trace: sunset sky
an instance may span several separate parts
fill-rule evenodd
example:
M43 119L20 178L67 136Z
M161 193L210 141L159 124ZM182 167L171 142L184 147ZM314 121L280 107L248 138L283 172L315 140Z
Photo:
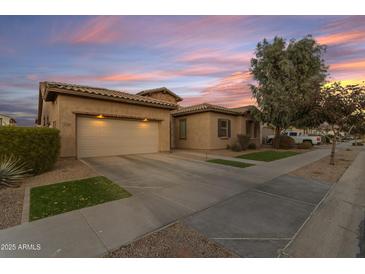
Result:
M0 113L11 115L22 125L31 125L34 121L36 113L39 81L56 81L115 89L135 93L141 90L165 86L184 98L182 105L187 105L205 102L231 107L253 103L248 85L252 81L248 70L257 42L265 38L270 40L275 36L299 39L310 33L319 42L328 46L325 58L330 68L330 80L341 80L349 82L359 82L365 79L365 16L109 16L0 16Z

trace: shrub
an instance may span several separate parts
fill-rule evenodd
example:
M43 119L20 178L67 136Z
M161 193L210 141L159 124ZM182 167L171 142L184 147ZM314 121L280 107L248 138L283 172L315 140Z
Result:
M251 143L248 145L248 149L256 149L256 144L255 143Z
M242 148L239 142L238 142L231 146L232 151L238 152L242 151Z
M58 157L60 148L60 143L59 130L51 128L14 127L0 127L0 155L13 155L18 159L26 164L31 169L33 174L38 174L51 169L55 163Z
M308 142L304 142L297 145L298 150L299 149L308 149L312 148L312 144Z
M240 134L237 135L238 142L243 150L247 149L248 145L249 145L250 137L246 135Z
M226 148L227 150L231 149L231 148L230 144L227 144Z
M295 143L294 139L288 136L283 135L279 137L279 148L284 149L290 149L295 147ZM273 141L273 143L274 145L277 141L275 138Z
M10 156L2 155L0 158L0 185L4 185L8 187L19 187L18 182L29 176L31 169L28 168L27 164L26 164L19 159L11 155Z
M363 146L364 144L360 142L355 143L354 141L352 144L352 146Z

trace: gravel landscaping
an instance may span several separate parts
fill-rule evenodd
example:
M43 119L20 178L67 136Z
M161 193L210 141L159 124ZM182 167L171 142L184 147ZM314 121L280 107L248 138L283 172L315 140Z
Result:
M20 224L21 222L24 194L24 187L14 188L9 188L1 187L0 190L0 229L3 229Z
M20 224L22 215L24 195L25 188L28 187L38 186L55 183L68 180L85 178L88 177L97 176L98 174L90 168L78 160L69 158L66 158L58 160L55 166L52 170L36 176L28 178L23 182L19 188L10 188L0 187L0 229L4 229L10 227Z
M176 223L172 225L155 232L140 239L130 244L108 254L106 257L118 258L122 257L143 258L209 258L232 257L239 257L221 246L210 240L198 232L180 223Z
M301 168L289 173L289 175L300 176L305 178L334 183L338 181L346 170L351 164L356 157L360 150L361 149L355 148L351 148L350 150L342 149L337 149L335 156L335 165L329 165L330 156L325 157L319 160Z

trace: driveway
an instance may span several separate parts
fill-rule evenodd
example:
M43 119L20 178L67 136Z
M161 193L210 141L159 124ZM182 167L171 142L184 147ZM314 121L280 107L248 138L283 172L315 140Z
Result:
M275 177L277 170L270 167L259 166L242 169L221 165L213 164L182 157L178 154L165 154L161 153L140 155L97 158L84 160L99 172L118 183L143 201L154 200L149 209L154 216L161 215L161 211L167 207L176 213L161 219L161 226L177 219L183 219L186 224L201 232L208 237L243 257L277 257L277 251L285 246L304 222L317 204L329 189L329 185L325 183L293 176L283 175L268 181L269 176ZM271 163L277 168L277 163Z
M245 173L242 169L186 159L170 154L158 153L160 154L151 154L124 156L91 158L82 160L100 173L117 183L135 196L152 197L156 200L163 201L173 208L182 208L189 212L193 212L201 210L255 186L259 184L259 182Z
M184 222L213 240L219 243L242 257L278 257L278 250L283 249L305 221L319 202L329 189L329 185L321 182L285 175L283 175L268 182L237 195L225 201L193 215L187 218Z
M276 182L270 180L321 158L328 154L328 150L318 150L274 162L270 165L250 167L243 169L195 160L168 153L162 153L125 156L90 158L82 160L101 174L116 182L133 194L132 197L58 215L0 231L0 243L40 243L41 250L26 250L0 251L0 257L95 257L100 256L176 220L184 220L188 224L234 251L242 256L266 256L273 253L262 253L251 248L253 241L247 242L246 247L242 245L243 241L231 241L230 238L260 238L259 243L263 243L262 238L273 238L285 241L292 235L308 215L314 205L326 190L319 182L310 183L304 189L299 185L280 179Z

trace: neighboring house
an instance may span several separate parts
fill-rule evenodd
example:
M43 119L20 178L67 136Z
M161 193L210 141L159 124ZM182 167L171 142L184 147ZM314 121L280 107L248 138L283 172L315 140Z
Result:
M15 119L10 117L6 115L0 114L0 126L16 125L16 123Z
M142 91L135 95L123 92L100 88L52 82L40 82L37 125L56 128L60 130L61 142L61 157L87 157L145 153L168 151L173 148L212 149L226 148L227 144L232 144L237 141L236 134L247 134L252 137L251 141L259 145L261 137L261 129L260 124L252 119L250 112L252 106L240 108L226 108L214 105L204 104L187 107L180 107L177 103L183 99L165 87Z
M267 123L265 123L264 125L263 123L262 130L262 143L265 144L267 142L268 136L273 135L275 135L275 127Z

